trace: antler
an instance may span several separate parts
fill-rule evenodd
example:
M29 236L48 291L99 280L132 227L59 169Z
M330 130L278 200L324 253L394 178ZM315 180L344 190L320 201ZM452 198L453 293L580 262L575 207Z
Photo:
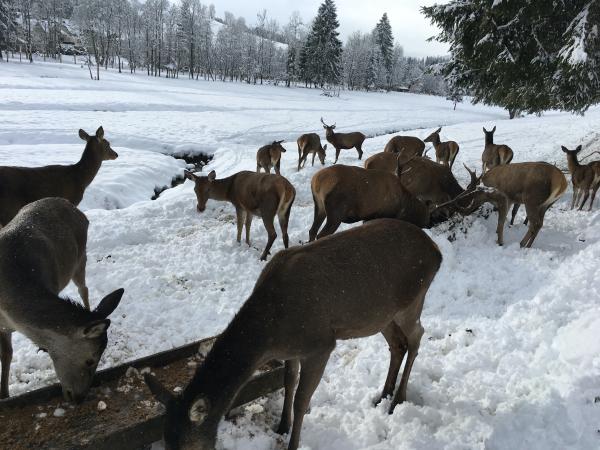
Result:
M321 122L324 126L328 127L328 126L324 121L322 117L321 118L320 120Z

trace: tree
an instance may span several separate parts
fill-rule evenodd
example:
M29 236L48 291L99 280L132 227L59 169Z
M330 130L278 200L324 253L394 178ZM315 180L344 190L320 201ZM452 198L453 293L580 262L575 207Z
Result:
M380 58L379 64L381 64L385 71L386 85L389 89L391 83L393 63L394 40L393 38L392 29L388 19L387 13L384 13L382 17L376 26L373 34L375 43L378 47Z
M511 118L516 117L520 111L537 114L549 109L559 109L582 113L592 104L600 102L600 34L597 27L600 22L600 0L573 0L561 3L560 7L545 0L531 0L526 2L477 0L451 0L448 4L423 7L422 12L442 30L436 39L451 45L451 59L443 69L450 85L465 89L472 93L474 101L497 105L507 108Z
M307 82L311 82L321 87L327 84L337 84L341 79L341 68L342 44L338 37L339 22L337 18L336 6L332 0L324 0L319 9L316 17L313 22L300 59L303 72L303 77Z

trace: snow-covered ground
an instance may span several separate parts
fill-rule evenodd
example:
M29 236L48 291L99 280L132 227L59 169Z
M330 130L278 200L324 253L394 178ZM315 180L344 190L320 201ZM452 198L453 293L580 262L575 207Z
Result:
M210 166L220 177L255 167L255 149L275 139L287 139L281 171L298 189L290 223L290 241L295 245L307 239L313 211L309 180L320 166L297 172L296 137L303 132L322 132L318 118L337 123L339 131L358 130L375 137L365 141L366 156L381 150L394 130L425 137L434 128L443 124L442 138L457 140L461 147L454 173L463 183L467 180L462 161L479 169L483 140L482 126L497 125L496 141L509 144L515 152L515 161L545 160L566 166L560 144L570 148L595 140L600 126L600 108L592 108L585 117L557 113L508 121L500 109L462 104L453 112L451 103L439 98L407 94L343 93L339 99L323 97L315 90L196 81L159 79L109 72L98 82L90 81L87 69L69 64L0 64L0 164L38 165L76 161L84 147L76 130L92 132L101 124L120 158L104 164L81 204L91 222L88 241L88 283L93 304L111 290L124 286L126 295L114 315L102 366L109 366L220 332L249 294L264 264L258 259L267 237L258 221L252 229L252 248L235 243L234 210L229 204L210 202L202 216L196 212L192 183L187 181L150 202L154 187L167 184L185 165L165 155L185 151L204 151L216 155ZM595 449L600 448L600 214L566 210L571 191L549 212L533 249L523 250L517 246L526 229L522 224L506 230L504 248L495 245L495 215L470 217L450 231L446 225L430 232L444 254L444 263L428 294L422 319L426 331L408 388L408 401L388 416L386 403L374 409L371 404L383 385L388 363L388 349L382 336L339 343L312 401L312 412L305 418L301 443L305 449ZM273 432L283 400L279 393L240 409L236 422L222 422L218 448L253 449L284 448L284 441ZM13 395L55 380L50 360L22 336L16 335L10 384ZM342 151L341 164L359 164L354 150ZM78 299L73 285L64 292ZM284 247L279 237L272 250Z

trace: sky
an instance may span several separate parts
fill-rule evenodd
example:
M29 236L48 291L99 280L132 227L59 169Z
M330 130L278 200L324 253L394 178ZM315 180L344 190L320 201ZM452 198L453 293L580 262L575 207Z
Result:
M420 13L420 6L428 6L435 3L447 3L448 0L336 0L338 16L340 23L340 36L344 42L351 33L357 30L370 33L385 11L387 12L395 38L395 42L403 46L405 56L435 56L447 54L448 48L445 44L434 42L426 42L427 38L437 34L436 28L430 25L429 21ZM256 23L256 15L259 10L266 9L269 17L274 18L282 25L288 22L290 16L293 11L299 11L305 23L310 23L314 17L322 0L256 0L252 1L238 0L208 0L202 3L214 3L216 10L217 16L222 17L225 10L235 15L244 17L249 25Z

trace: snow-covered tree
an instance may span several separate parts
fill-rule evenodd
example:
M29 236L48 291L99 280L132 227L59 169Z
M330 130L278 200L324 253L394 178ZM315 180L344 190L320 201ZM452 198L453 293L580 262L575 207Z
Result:
M499 105L509 109L510 117L514 117L520 112L537 113L553 108L578 112L583 112L591 105L600 101L600 34L598 30L600 22L600 0L577 0L554 2L543 0L514 1L508 0L452 0L447 4L421 8L423 13L442 29L436 40L450 44L451 60L445 65L444 72L452 86L468 89L476 102Z
M377 64L382 66L379 71L383 70L385 73L385 81L386 87L389 87L391 83L393 63L394 37L393 39L392 29L386 12L382 17L376 26L373 34L375 43L378 49L379 58L378 59Z

